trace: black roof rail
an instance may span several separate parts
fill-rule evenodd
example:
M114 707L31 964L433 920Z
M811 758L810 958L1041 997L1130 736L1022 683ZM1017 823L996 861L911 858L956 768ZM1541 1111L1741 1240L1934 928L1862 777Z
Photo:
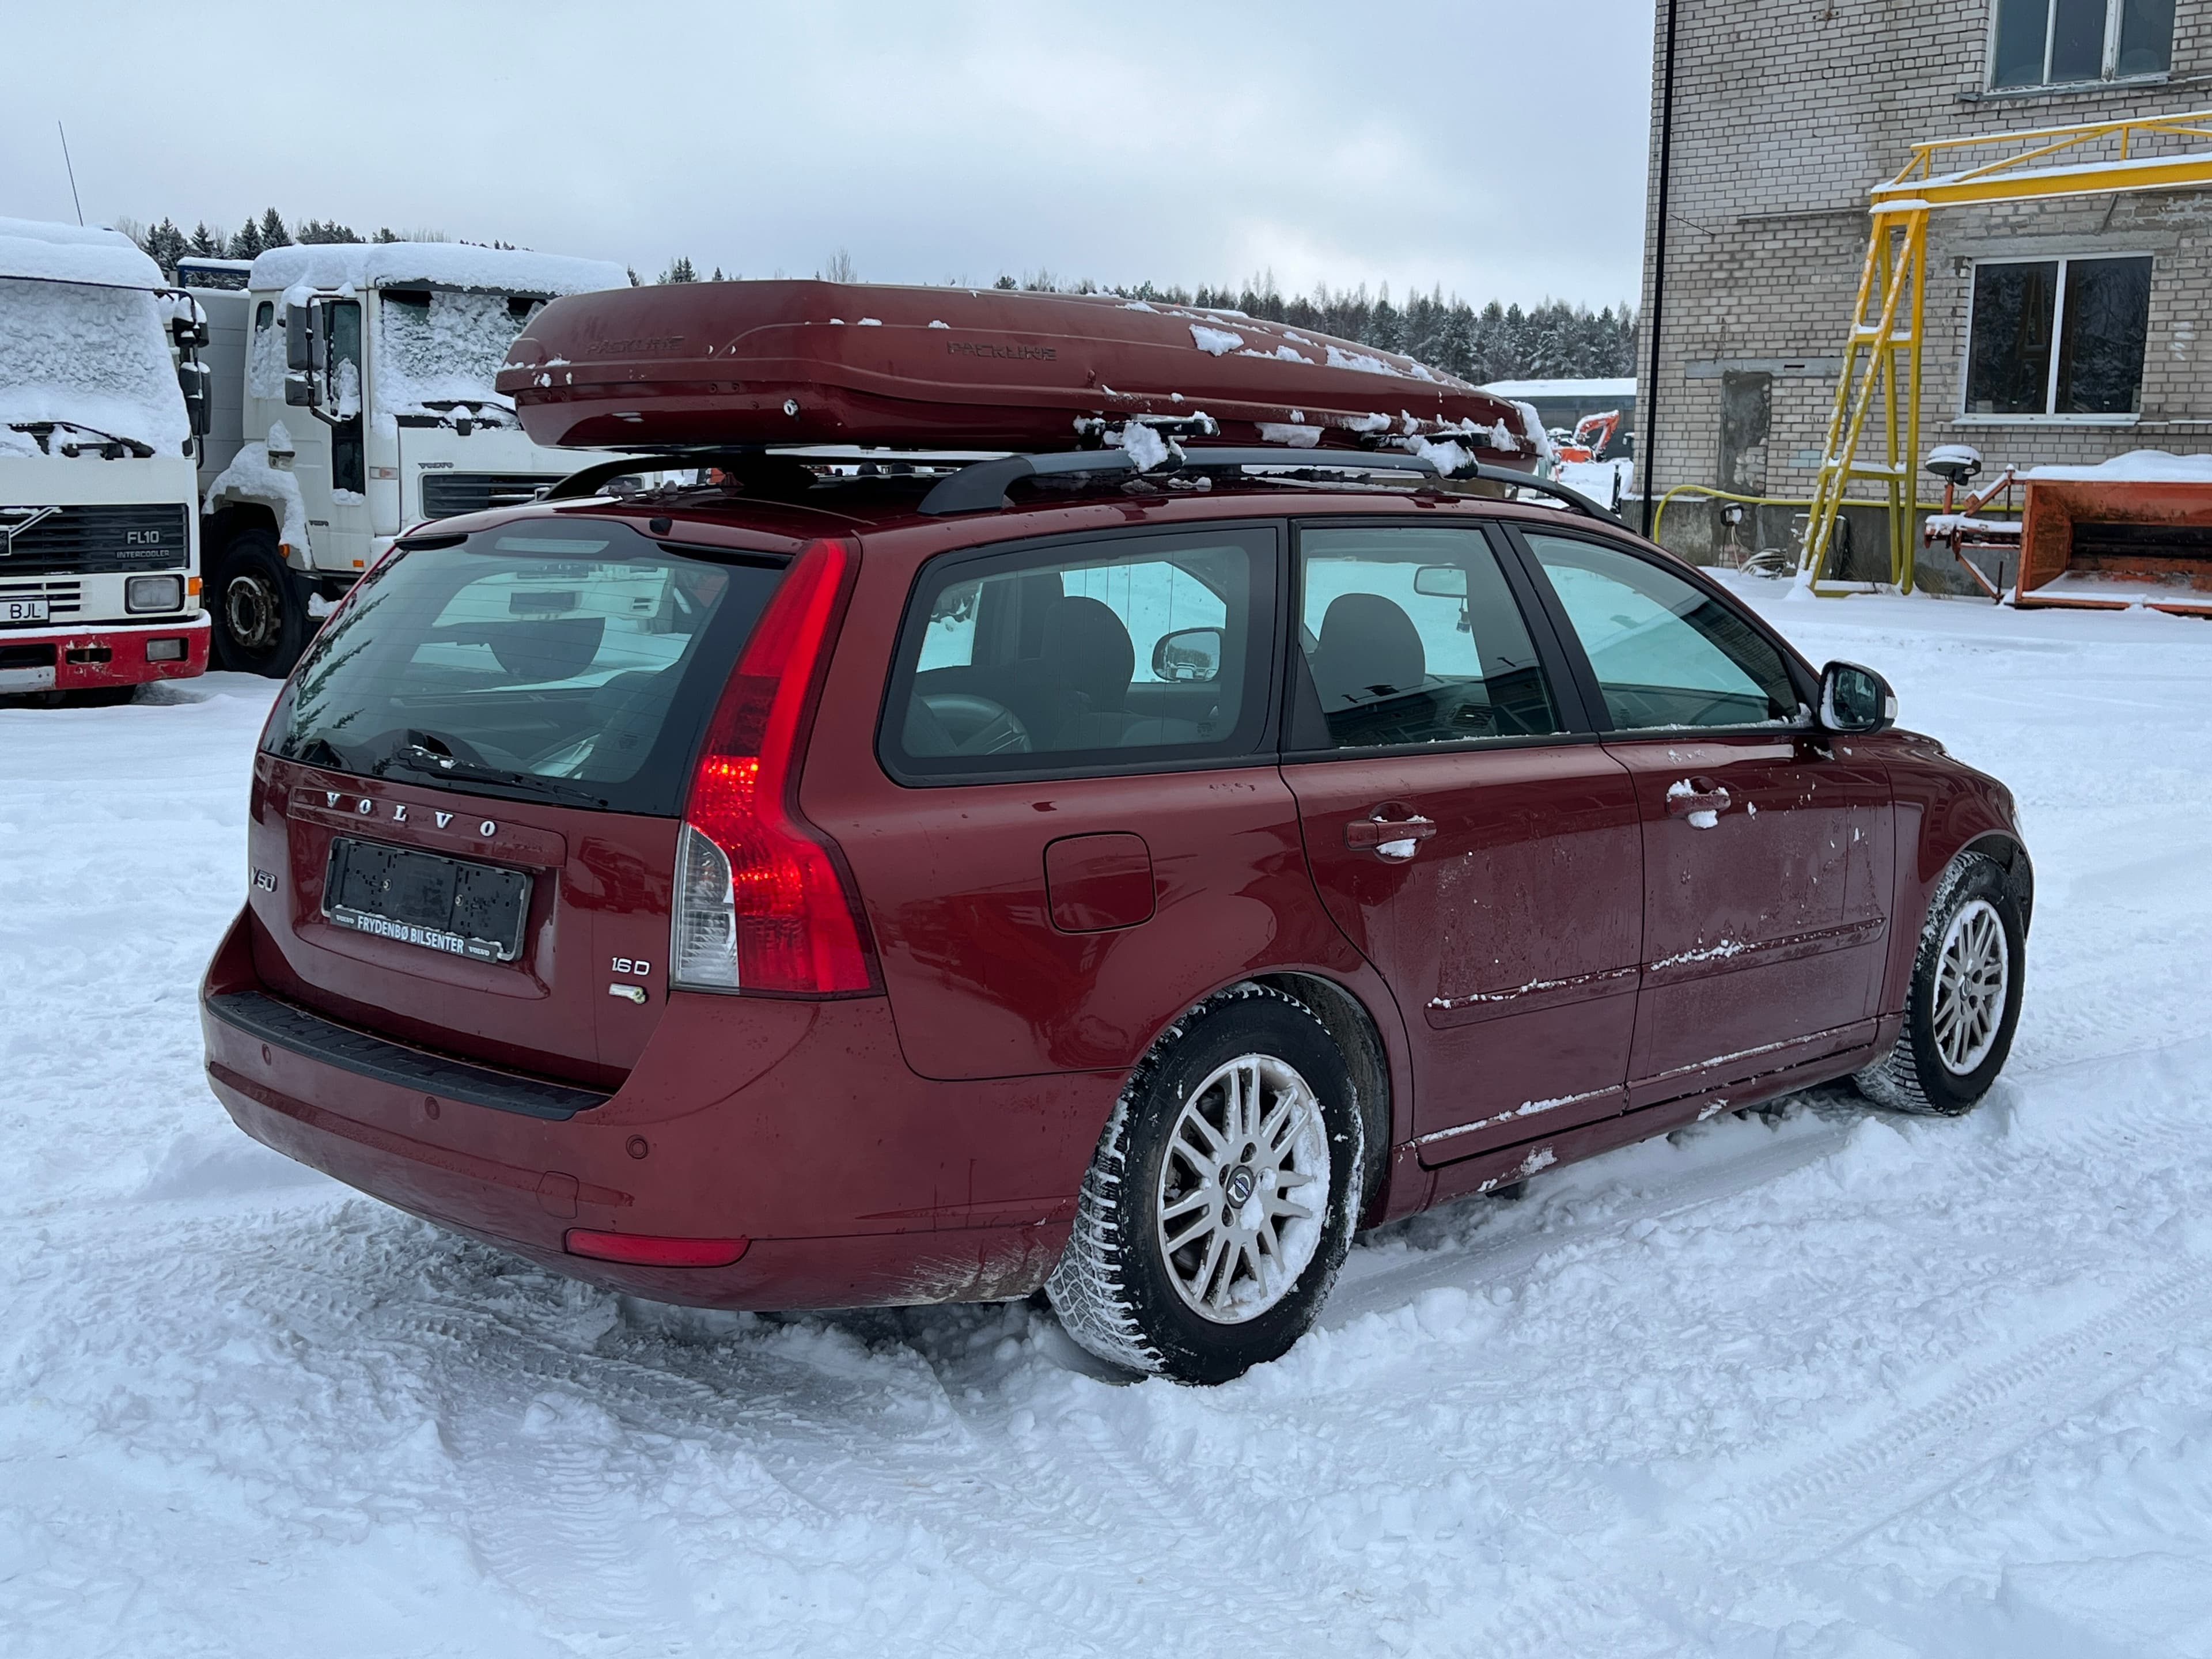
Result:
M933 517L1003 510L1010 487L1031 478L1116 474L1163 477L1203 471L1257 469L1299 476L1321 472L1411 474L1442 481L1478 480L1553 496L1589 516L1620 525L1619 517L1595 499L1554 481L1470 459L1447 471L1431 458L1401 450L1340 450L1195 446L1171 451L1166 461L1147 468L1129 451L1119 448L1010 454L968 464L935 483L920 503L920 512ZM662 470L719 466L735 471L774 471L783 475L828 453L801 455L760 449L702 447L594 463L560 480L538 499L550 501L589 498L615 477ZM892 452L856 452L854 459L883 461L897 458Z
M1014 455L971 465L933 487L918 510L933 516L1000 510L1006 505L1006 492L1014 483L1034 477L1115 472L1156 477L1203 471L1260 468L1285 472L1397 472L1455 481L1475 479L1551 495L1587 514L1618 525L1618 516L1592 498L1569 487L1511 470L1469 460L1448 471L1430 459L1403 451L1328 451L1282 447L1192 447L1157 467L1144 468L1129 451L1115 449Z

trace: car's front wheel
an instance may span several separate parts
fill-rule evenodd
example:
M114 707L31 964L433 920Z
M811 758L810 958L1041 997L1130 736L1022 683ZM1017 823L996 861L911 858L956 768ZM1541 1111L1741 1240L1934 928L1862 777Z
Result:
M1223 1382L1285 1352L1310 1326L1346 1255L1360 1206L1364 1133L1346 1059L1325 1027L1301 1004L1274 990L1248 983L1216 994L1185 1015L1140 1065L1116 1106L1085 1176L1071 1241L1046 1288L1066 1329L1084 1348L1110 1363L1194 1383Z
M1986 855L1969 853L1955 860L1939 883L1918 946L1903 1030L1892 1052L1854 1078L1862 1092L1881 1105L1911 1112L1954 1116L1972 1109L1991 1086L2007 1059L2018 1021L2024 982L2024 932L2019 903L2003 867Z

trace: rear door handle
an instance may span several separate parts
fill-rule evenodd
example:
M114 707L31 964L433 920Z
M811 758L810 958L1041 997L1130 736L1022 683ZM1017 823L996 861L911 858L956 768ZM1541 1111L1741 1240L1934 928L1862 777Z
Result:
M1406 817L1395 819L1373 817L1347 822L1345 830L1346 845L1354 850L1368 850L1389 861L1404 861L1414 856L1419 842L1437 835L1437 825L1424 816L1414 814Z

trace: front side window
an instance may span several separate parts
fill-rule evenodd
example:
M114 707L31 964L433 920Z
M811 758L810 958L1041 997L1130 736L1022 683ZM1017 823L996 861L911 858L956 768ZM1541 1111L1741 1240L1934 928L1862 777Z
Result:
M2170 66L2174 0L1996 0L1990 58L1991 88L2000 89L2079 84L2085 82L2163 74Z
M1527 538L1594 671L1611 726L1620 732L1794 725L1802 716L1796 689L1779 649L1737 611L1685 578L1624 550L1574 538L1531 533Z
M1486 538L1476 528L1376 526L1307 528L1299 538L1300 640L1329 748L1347 749L1550 735L1561 729L1552 691L1521 613ZM1322 746L1318 732L1293 732L1291 742L1299 748Z
M926 570L911 605L884 732L885 757L896 772L927 778L1003 771L1111 769L1143 761L1183 762L1249 752L1256 744L1265 702L1266 652L1276 538L1271 526L1101 538L1046 551L941 561Z
M352 773L663 817L678 811L696 727L722 688L729 666L783 574L779 567L675 553L621 524L538 520L494 529L454 542L399 549L362 578L342 611L319 635L272 714L267 747L288 759Z
M2152 260L2142 257L1988 262L1975 266L1965 403L1967 415L2109 416L2140 412Z

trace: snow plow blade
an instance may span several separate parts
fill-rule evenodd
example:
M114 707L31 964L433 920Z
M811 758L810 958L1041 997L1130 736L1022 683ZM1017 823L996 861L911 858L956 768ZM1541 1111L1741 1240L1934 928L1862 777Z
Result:
M2019 576L2013 602L2021 608L2125 609L2139 606L2180 614L2212 616L2212 476L2201 480L2094 476L2119 467L2112 463L2105 469L2065 469L2081 476L2051 477L2061 469L2044 468L2027 476Z
M1133 419L1184 442L1361 448L1389 436L1454 440L1482 461L1531 471L1545 440L1523 410L1405 356L1224 312L1096 295L783 281L659 285L564 297L546 307L514 343L496 384L539 444L639 451L702 446L845 444L1047 451L1097 446Z

